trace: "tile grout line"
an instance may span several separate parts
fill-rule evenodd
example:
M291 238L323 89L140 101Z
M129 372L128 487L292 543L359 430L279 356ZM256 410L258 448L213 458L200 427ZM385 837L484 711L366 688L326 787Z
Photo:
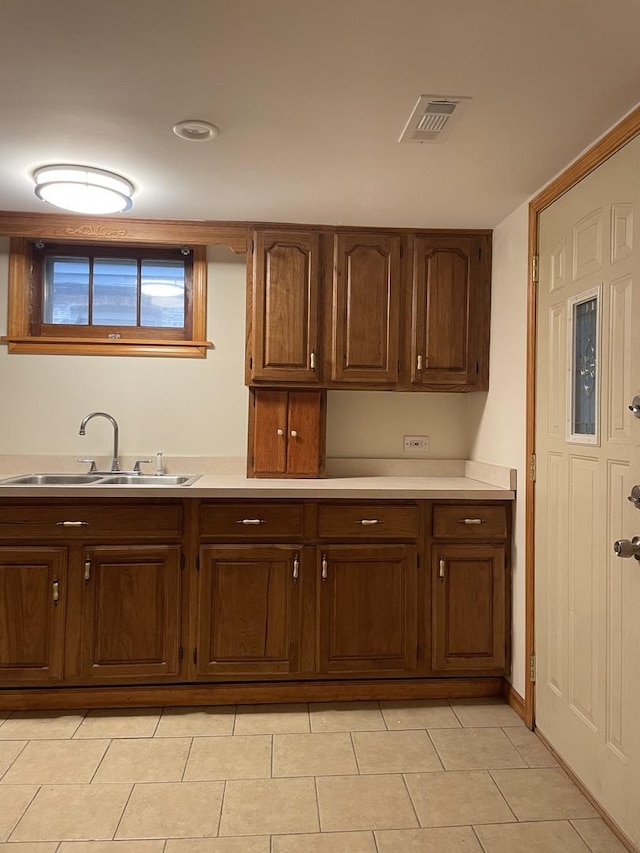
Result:
M25 808L20 816L9 832L6 839L7 843L11 840L11 837L25 816L27 811L31 806L43 786L39 784L36 787L36 791L25 807Z
M314 775L314 786L316 801L316 808L318 819L318 832L322 834L322 824L320 810L318 789L318 785L317 783L318 777Z
M166 710L166 707L162 707L152 734L150 738L155 738L162 719Z
M190 742L184 767L181 776L180 782L185 782L185 776L189 761L194 745L195 737L190 738Z
M477 833L475 825L470 825L472 831L474 835L477 840L480 847L483 852L486 853L486 849Z
M412 808L413 812L415 816L418 828L423 828L418 815L415 804L412 798L408 785L406 778L406 775L410 775L403 773L400 774Z
M448 770L444 763L444 760L440 754L437 746L431 735L430 729L425 728L424 730L426 733L434 749L437 758L441 766L441 771L447 772Z
M487 769L486 771L489 775L493 783L499 792L508 808L513 815L517 823L521 822L510 805L505 795L492 774L491 770Z
M275 778L274 775L274 735L272 732L271 737L271 744L270 767L270 778Z
M349 735L355 760L357 769L358 775L363 775L361 770L357 752L355 745L355 742L353 738L353 731L348 732Z
M95 778L111 747L114 739L104 739L109 741L104 751L102 756L98 762L96 767L90 779L88 784L92 784Z
M224 811L224 807L226 796L227 780L223 780L223 790L222 797L220 803L219 815L217 829L215 837L220 837L220 833L222 820L222 816Z
M378 843L377 837L377 833L375 830L371 830L371 832L373 839L374 846L376 853L380 853L380 849Z
M127 809L137 783L133 783L125 804L123 808L122 812L116 826L111 840L114 841L116 840L117 833L119 829L125 813Z
M17 754L9 764L5 770L0 776L0 781L2 781L6 775L31 742L30 740L25 740L22 747ZM13 741L3 741L3 743L10 743ZM14 742L20 742L19 740Z

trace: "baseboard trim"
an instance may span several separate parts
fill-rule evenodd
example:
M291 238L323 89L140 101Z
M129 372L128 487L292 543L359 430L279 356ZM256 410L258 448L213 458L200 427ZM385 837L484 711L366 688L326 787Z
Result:
M92 708L121 708L167 706L244 704L373 700L448 699L500 696L502 691L502 677L477 677L475 678L362 680L358 681L232 683L216 684L191 684L115 687L67 687L0 690L0 710L72 710Z
M595 798L575 773L553 747L542 733L537 728L533 730L537 736L545 746L551 753L561 767L576 785L585 797L602 818L603 820L627 850L631 853L640 853L640 851Z
M516 691L508 680L503 678L502 693L503 697L524 723L526 724L526 718L525 701L523 697Z

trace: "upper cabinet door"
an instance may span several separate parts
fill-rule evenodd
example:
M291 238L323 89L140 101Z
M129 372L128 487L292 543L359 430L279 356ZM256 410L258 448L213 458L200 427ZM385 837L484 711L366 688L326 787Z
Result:
M291 232L283 231L254 231L251 300L251 331L249 347L249 376L251 381L298 381L308 383L318 381L319 356L318 351L319 239L316 233Z
M399 370L399 325L401 290L401 237L378 234L339 233L335 236L332 310L331 371L331 382L392 386L397 383Z
M411 347L411 383L416 386L447 388L451 390L487 390L488 384L489 311L490 293L490 237L417 235L414 242Z

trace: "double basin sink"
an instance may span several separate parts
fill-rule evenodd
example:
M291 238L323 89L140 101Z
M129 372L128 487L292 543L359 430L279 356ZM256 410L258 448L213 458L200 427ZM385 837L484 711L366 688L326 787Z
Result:
M168 474L150 475L130 473L61 474L51 473L45 474L31 474L21 475L0 479L0 487L7 486L56 486L71 485L120 486L124 485L143 486L189 486L197 480L200 475L172 475Z

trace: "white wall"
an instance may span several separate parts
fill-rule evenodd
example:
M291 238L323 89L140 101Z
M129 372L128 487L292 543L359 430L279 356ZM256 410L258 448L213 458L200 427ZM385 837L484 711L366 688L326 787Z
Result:
M0 398L3 412L0 421L0 454L66 454L107 456L111 445L111 426L101 418L91 422L83 439L77 434L81 417L95 409L110 412L121 426L121 455L147 455L161 449L168 456L246 456L248 399L243 377L245 334L245 257L214 246L208 251L208 338L215 345L205 359L32 355L9 355L5 346L0 346ZM468 454L465 395L342 391L329 394L327 450L329 456L352 457L402 457L403 434L430 434L432 458L464 458ZM8 239L0 241L0 334L7 334Z
M516 468L518 493L515 508L512 568L513 590L513 653L512 682L516 691L523 697L525 686L525 503L524 496L526 480L526 383L527 285L528 244L528 203L524 203L498 225L493 234L490 376L490 389L488 393L468 395L468 408L470 451L470 459Z

